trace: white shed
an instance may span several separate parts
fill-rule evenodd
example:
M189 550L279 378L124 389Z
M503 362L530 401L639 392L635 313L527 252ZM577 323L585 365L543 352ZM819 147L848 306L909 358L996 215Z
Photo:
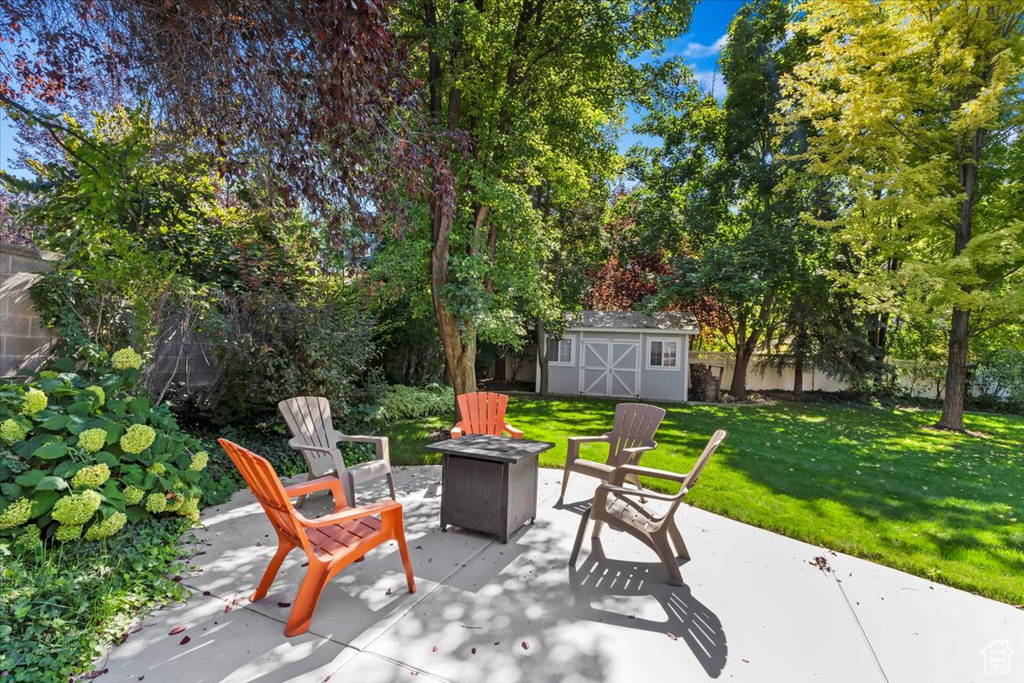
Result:
M696 317L690 312L665 312L649 315L637 312L599 311L584 311L570 326L560 339L545 338L548 356L548 389L550 394L599 396L671 401L688 401L688 368L690 337L700 332ZM540 368L538 359L535 390L540 391Z

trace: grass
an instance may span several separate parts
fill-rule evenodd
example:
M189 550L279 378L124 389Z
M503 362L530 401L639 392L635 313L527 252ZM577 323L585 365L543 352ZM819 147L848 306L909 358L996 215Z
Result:
M936 411L787 403L763 405L665 405L669 412L657 436L659 448L643 457L644 466L687 472L715 428L725 428L730 434L687 500L694 505L751 524L1016 605L1024 605L1024 417L968 413L967 428L985 434L984 438L923 429L938 419ZM562 467L567 436L599 434L610 428L615 401L588 399L550 399L513 397L507 410L510 421L525 432L526 437L556 442L556 448L541 455L541 466ZM445 426L445 420L435 418L389 426L393 462L404 465L437 462L437 457L422 451L431 431ZM583 457L604 458L599 446L584 446Z

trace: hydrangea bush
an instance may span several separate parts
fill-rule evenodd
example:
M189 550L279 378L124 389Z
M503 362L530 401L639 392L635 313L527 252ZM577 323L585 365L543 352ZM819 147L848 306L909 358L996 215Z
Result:
M209 457L199 441L182 431L166 406L152 407L146 398L132 393L139 379L142 359L133 349L122 349L111 355L91 352L87 370L80 370L74 362L63 360L28 384L0 384L0 537L16 538L19 547L33 548L50 538L60 542L101 540L117 534L127 525L158 515L177 515L196 522L204 489L218 486L205 472Z

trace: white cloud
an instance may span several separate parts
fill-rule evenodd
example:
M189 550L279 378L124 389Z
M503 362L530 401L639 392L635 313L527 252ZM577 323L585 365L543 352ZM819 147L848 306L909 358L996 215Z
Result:
M726 85L723 77L721 73L716 71L706 71L694 70L694 79L707 91L720 101L724 99L726 92Z
M682 56L689 58L704 58L716 55L721 52L728 41L728 34L724 34L711 45L706 45L695 42L689 42L682 51Z

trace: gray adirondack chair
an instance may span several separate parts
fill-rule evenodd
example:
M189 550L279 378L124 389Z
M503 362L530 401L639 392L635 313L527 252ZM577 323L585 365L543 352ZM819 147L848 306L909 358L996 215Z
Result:
M591 506L581 520L569 563L575 567L588 521L594 520L592 539L598 539L604 524L630 534L650 547L656 552L668 575L670 584L679 585L683 583L676 558L690 559L689 553L675 519L675 514L683 499L696 483L705 466L727 434L724 430L717 430L690 472L682 474L628 464L617 467L606 484L598 486ZM647 490L639 491L621 486L626 477L639 475L681 483L680 491L673 496ZM667 510L659 514L637 501L640 496L669 503Z
M616 467L627 464L636 465L643 453L655 449L657 445L653 438L666 412L660 407L637 403L622 403L617 405L612 430L600 436L568 437L567 455L559 501L563 500L571 472L576 472L608 481L608 477ZM579 458L579 446L584 443L607 443L609 447L608 458L604 464ZM626 478L640 489L639 481L633 474Z
M302 453L309 468L309 479L314 479L334 472L342 484L348 505L356 507L355 485L382 476L386 477L392 500L396 498L389 456L388 437L351 435L345 435L334 429L328 398L304 396L287 399L278 403L278 407L293 437L289 442L289 447ZM336 446L339 442L369 443L375 446L374 460L346 468L341 452ZM301 507L307 496L299 496L296 507Z

